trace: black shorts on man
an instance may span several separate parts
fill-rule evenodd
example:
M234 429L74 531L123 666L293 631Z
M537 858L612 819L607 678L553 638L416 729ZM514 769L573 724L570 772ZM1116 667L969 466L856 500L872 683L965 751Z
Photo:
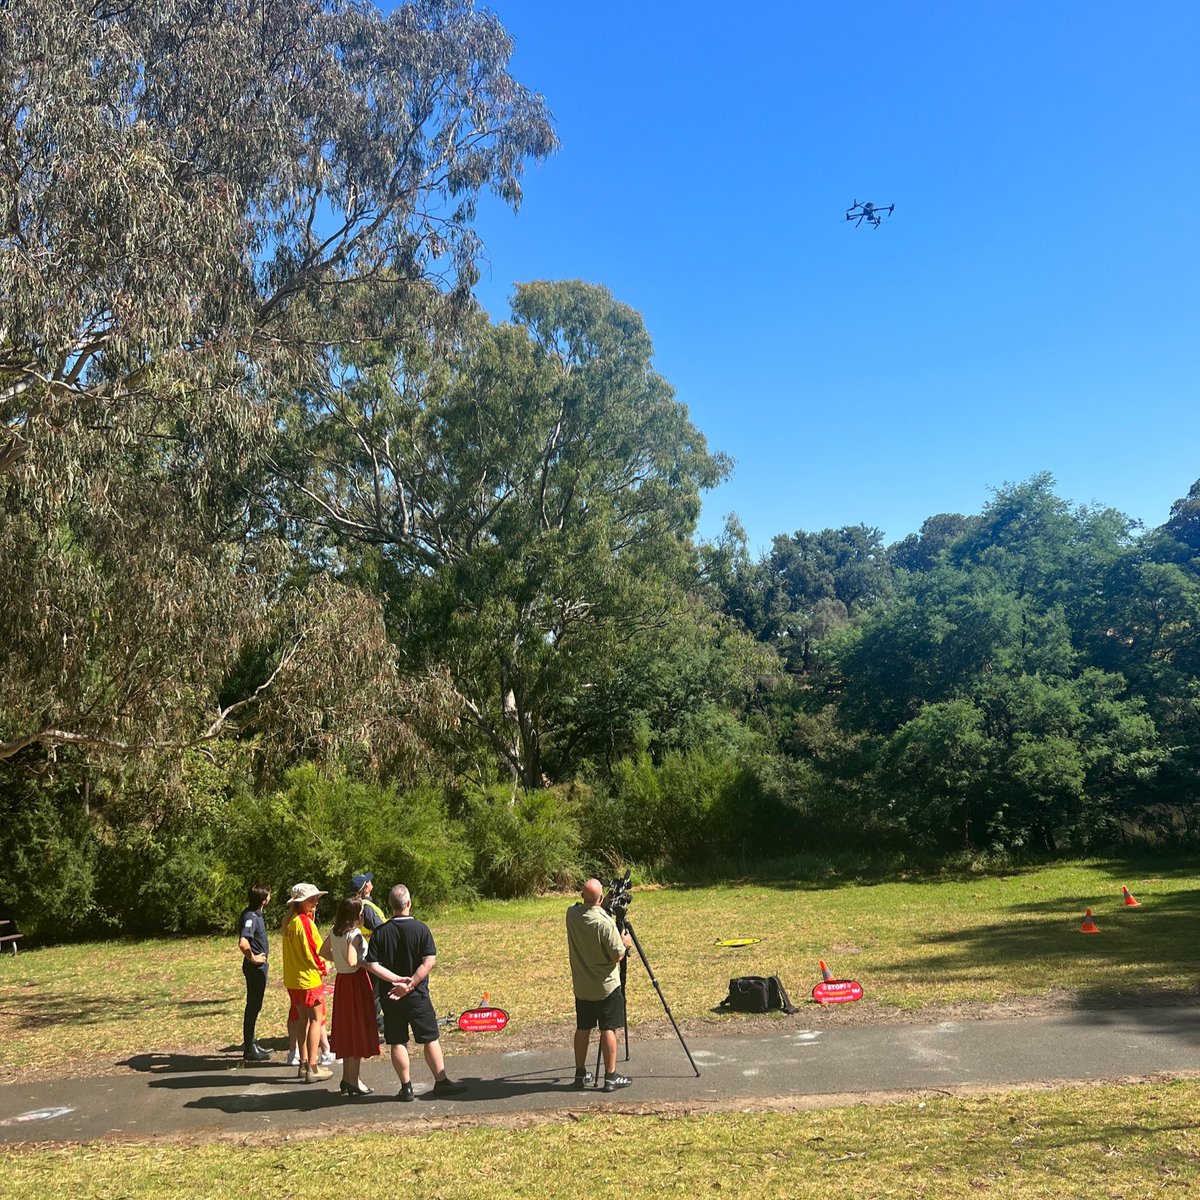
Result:
M420 1046L439 1040L439 1027L435 1011L429 996L415 992L399 1000L382 999L384 1030L384 1039L388 1045L404 1045L409 1041L410 1027L413 1040Z
M577 1021L577 1030L590 1030L598 1026L601 1031L615 1031L623 1028L625 1024L624 1004L622 991L619 987L602 1000L597 1001L575 998Z

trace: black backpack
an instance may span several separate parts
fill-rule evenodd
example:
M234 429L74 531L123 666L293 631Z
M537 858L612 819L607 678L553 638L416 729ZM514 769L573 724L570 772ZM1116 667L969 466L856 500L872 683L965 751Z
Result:
M761 1013L779 1010L790 1016L798 1011L791 1003L780 977L745 976L730 979L728 996L719 1004L721 1008L736 1012Z

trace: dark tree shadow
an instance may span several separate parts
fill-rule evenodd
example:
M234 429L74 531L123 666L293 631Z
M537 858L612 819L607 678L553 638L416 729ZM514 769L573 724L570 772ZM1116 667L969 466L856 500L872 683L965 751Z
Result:
M110 996L87 998L50 992L20 997L21 1009L14 1013L17 1030L36 1029L68 1024L74 1026L98 1024L111 1021L114 1013L136 1009L144 1012L145 1001L137 998L118 998ZM210 1011L228 1006L232 1000L210 999L165 1001L155 1006L163 1021L172 1024L208 1015Z

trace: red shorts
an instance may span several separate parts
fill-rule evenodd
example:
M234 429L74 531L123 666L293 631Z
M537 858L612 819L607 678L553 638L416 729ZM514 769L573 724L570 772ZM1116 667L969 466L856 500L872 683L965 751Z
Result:
M307 989L289 988L287 990L291 1000L291 1005L288 1017L288 1022L294 1022L300 1020L300 1010L307 1008L313 1008L321 1006L323 1002L323 991L322 987Z

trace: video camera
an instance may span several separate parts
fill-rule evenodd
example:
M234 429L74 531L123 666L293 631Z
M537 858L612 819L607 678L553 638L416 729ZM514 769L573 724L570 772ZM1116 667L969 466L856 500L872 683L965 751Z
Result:
M632 901L631 880L631 871L627 870L623 876L612 878L605 883L607 891L601 903L603 908L611 914L617 922L619 927L623 926L629 905Z

